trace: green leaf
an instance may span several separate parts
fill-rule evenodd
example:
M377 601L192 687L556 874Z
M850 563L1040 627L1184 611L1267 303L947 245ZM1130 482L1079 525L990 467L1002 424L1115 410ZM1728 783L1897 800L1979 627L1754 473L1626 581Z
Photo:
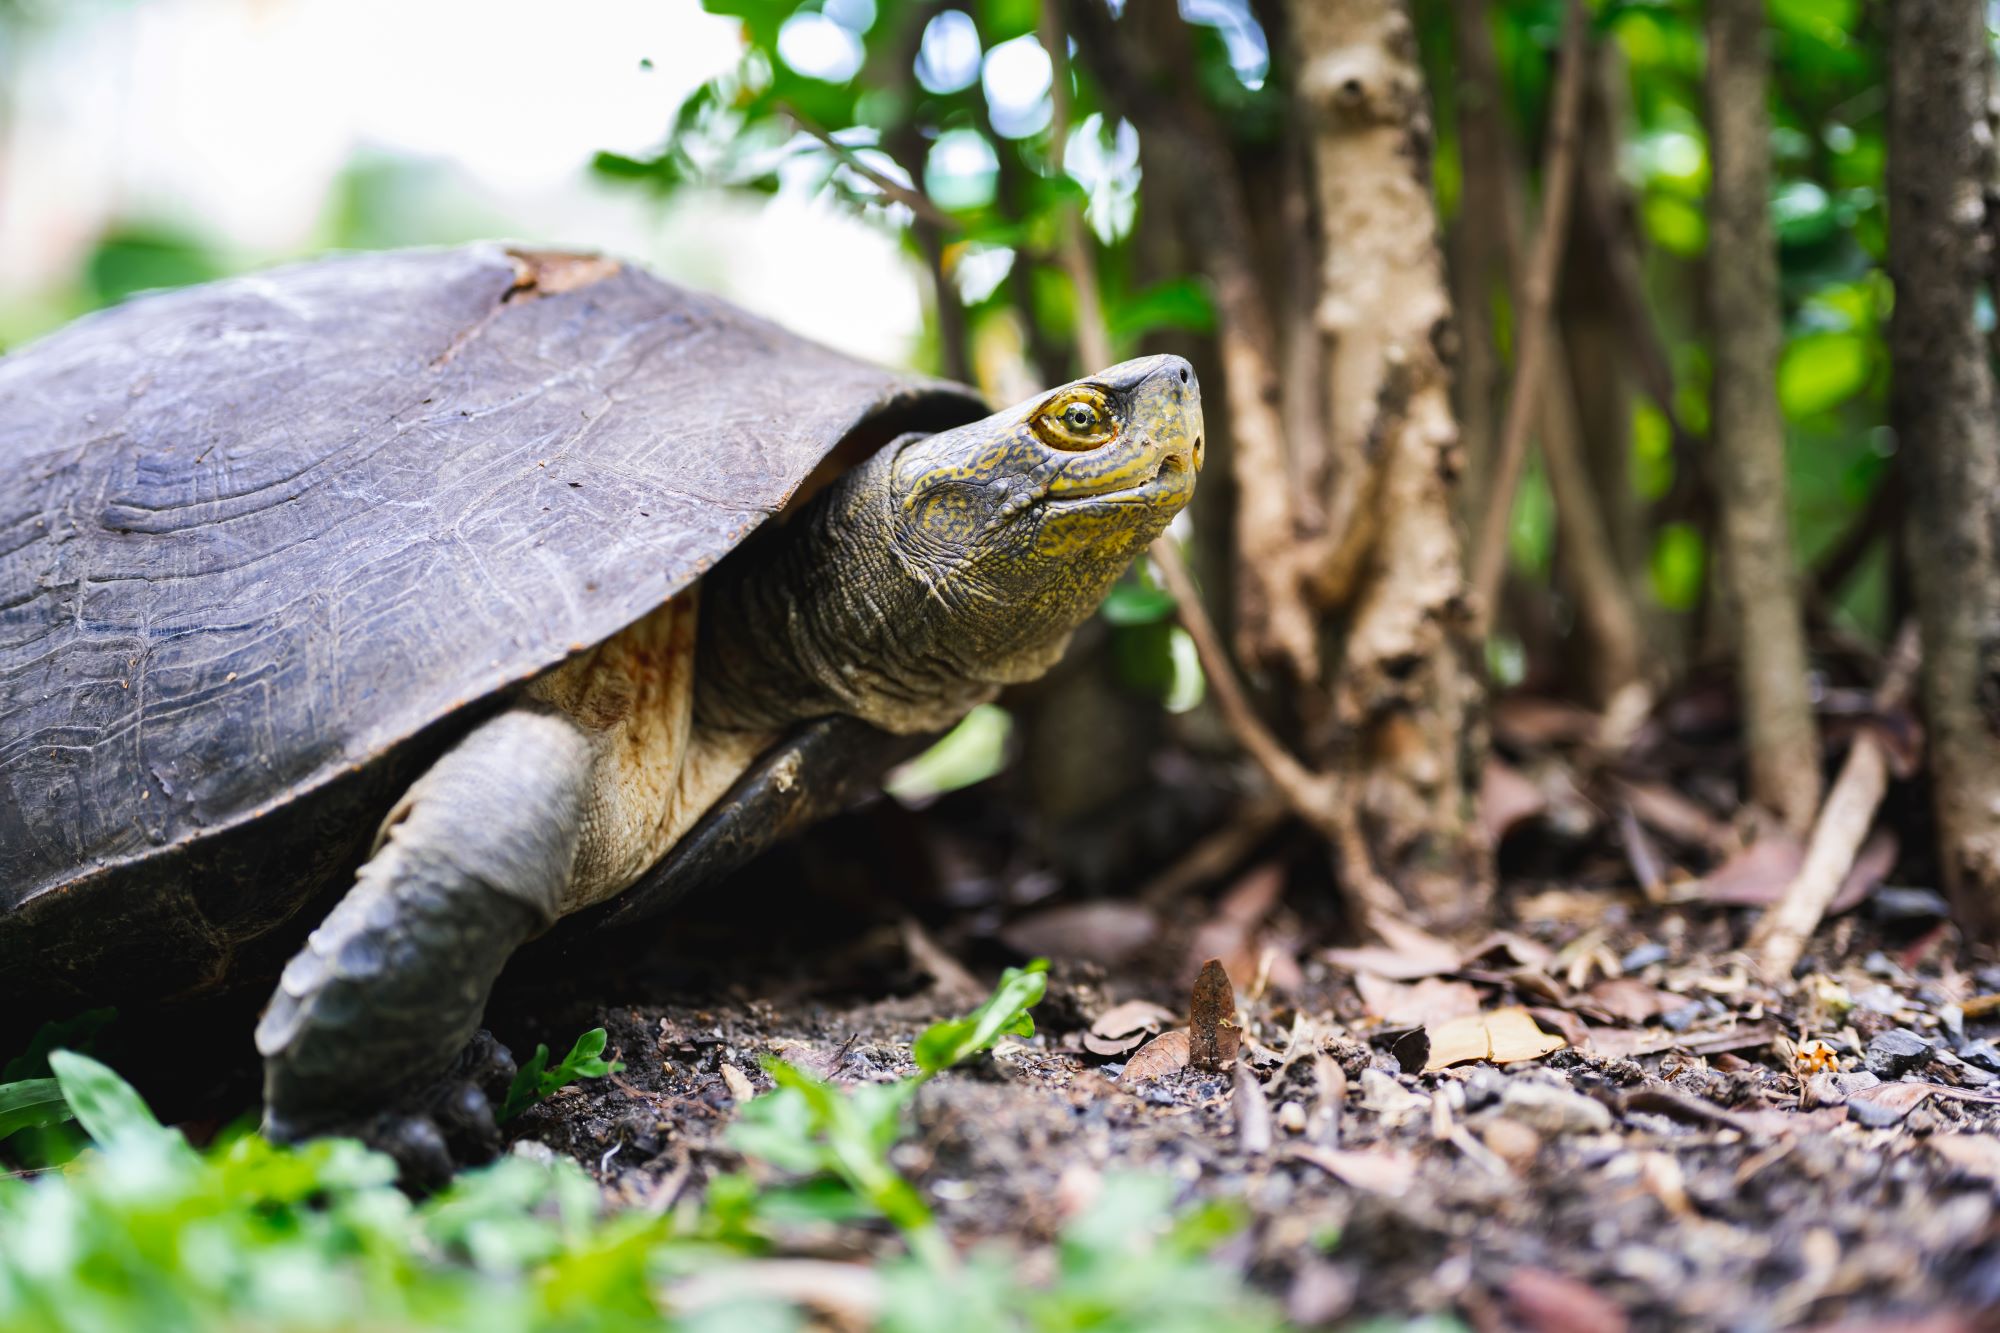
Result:
M993 994L979 1007L964 1017L935 1024L919 1036L911 1052L927 1078L977 1052L988 1049L1003 1035L1032 1036L1035 1028L1027 1011L1045 996L1047 959L1036 959L1025 968L1007 968Z
M1155 284L1124 300L1110 302L1106 317L1112 335L1121 342L1135 340L1149 332L1162 329L1208 332L1214 328L1214 310L1205 287L1194 278L1178 278Z
M1872 370L1873 357L1869 336L1858 332L1826 332L1809 334L1791 340L1784 349L1778 372L1777 386L1780 403L1787 418L1795 420L1832 409L1847 401L1867 386Z
M550 1052L545 1045L538 1044L534 1055L521 1066L511 1084L499 1118L504 1123L568 1084L584 1078L601 1078L625 1068L623 1062L607 1062L600 1057L609 1042L606 1030L600 1027L587 1031L578 1038L562 1062L552 1069L546 1068Z
M134 1088L102 1063L72 1051L62 1050L50 1052L49 1061L63 1096L78 1123L100 1148L110 1149L129 1144L153 1144L165 1137L179 1138L163 1127Z
M887 792L906 804L922 803L945 793L968 787L993 777L1005 767L1014 724L1010 715L996 704L982 704L972 709L958 725L921 754L892 770L882 785Z
M50 1077L0 1084L0 1140L22 1129L47 1127L73 1119L74 1115L64 1097L58 1080Z

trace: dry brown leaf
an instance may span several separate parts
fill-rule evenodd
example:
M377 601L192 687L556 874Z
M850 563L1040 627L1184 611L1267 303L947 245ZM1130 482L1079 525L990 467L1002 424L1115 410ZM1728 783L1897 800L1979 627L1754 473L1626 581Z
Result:
M720 1064L721 1077L731 1097L735 1102L744 1103L753 1099L757 1095L754 1086L745 1074L726 1062Z
M1154 941L1160 925L1152 910L1129 902L1095 902L1055 907L1035 912L1008 924L998 933L1006 944L1023 954L1095 962L1108 967L1124 963Z
M1355 984L1368 1011L1391 1027L1427 1027L1478 1011L1480 1006L1478 990L1469 983L1432 977L1406 984L1363 972L1355 975Z
M1220 960L1211 958L1202 967L1191 990L1189 1020L1189 1041L1190 1061L1195 1068L1207 1072L1220 1072L1235 1064L1241 1033L1234 1025L1235 1005L1234 992L1229 975Z
M1804 864L1804 848L1796 838L1780 833L1763 835L1757 842L1729 857L1716 869L1700 879L1677 887L1671 896L1680 901L1695 901L1724 906L1758 906L1776 902Z
M1109 1057L1132 1051L1150 1037L1173 1023L1178 1017L1164 1007L1149 1001L1134 999L1111 1007L1098 1016L1081 1040L1084 1047L1094 1054Z
M1663 783L1621 781L1614 784L1627 805L1646 826L1684 846L1718 851L1729 844L1729 827L1704 808Z
M1187 1030L1177 1029L1153 1038L1138 1050L1127 1063L1118 1080L1121 1084L1135 1084L1160 1077L1187 1067L1189 1060L1189 1041Z
M1611 1017L1636 1025L1687 1004L1686 998L1629 977L1603 980L1591 986L1587 992L1589 1000Z
M1589 1050L1614 1058L1629 1058L1678 1049L1694 1054L1707 1054L1766 1046L1781 1033L1774 1022L1735 1024L1728 1028L1701 1032L1676 1033L1657 1029L1632 1030L1599 1028L1591 1031Z
M1543 1029L1561 1036L1573 1047L1582 1049L1591 1047L1593 1039L1592 1030L1582 1018L1568 1010L1544 1006L1529 1006L1529 1013Z
M1952 1166L1967 1173L2000 1184L2000 1137L1979 1133L1944 1133L1931 1135L1926 1141L1928 1147Z
M1573 1278L1544 1269L1523 1267L1513 1271L1506 1280L1503 1293L1520 1323L1532 1333L1622 1333L1630 1326L1624 1312L1600 1292Z
M2000 993L1975 996L1962 1001L1959 1007L1964 1017L1969 1020L1983 1020L2000 1013Z
M1557 744L1570 744L1592 740L1599 734L1598 714L1577 705L1536 695L1509 694L1493 702L1489 717L1494 734L1517 749L1538 749Z
M1548 807L1548 798L1541 788L1519 770L1496 757L1489 757L1482 774L1479 804L1480 818L1490 845L1497 846L1513 828L1540 815Z
M1899 1121L1939 1090L1938 1085L1913 1082L1881 1083L1852 1093L1847 1100L1848 1115L1871 1127L1881 1128Z
M1460 951L1452 944L1405 923L1384 916L1376 924L1383 943L1356 948L1327 950L1324 955L1329 961L1355 972L1367 972L1394 980L1414 980L1456 970L1461 964Z
M1490 959L1492 955L1502 954L1506 961L1517 967L1539 969L1547 967L1554 957L1553 951L1538 942L1510 931L1495 931L1461 954L1461 964L1467 966Z
M1566 1046L1565 1039L1542 1031L1525 1008L1513 1006L1489 1012L1454 1019L1427 1030L1432 1045L1424 1072L1433 1072L1457 1064L1483 1059L1503 1063L1539 1058Z
M1397 1197L1407 1192L1415 1177L1416 1161L1409 1153L1394 1149L1347 1150L1324 1148L1308 1144L1292 1144L1286 1150L1288 1155L1316 1166L1352 1187L1387 1197Z
M1166 1007L1148 1000L1133 999L1112 1006L1096 1017L1089 1030L1098 1036L1108 1038L1122 1037L1145 1031L1156 1031L1175 1021L1178 1016Z
M1884 827L1876 830L1863 845L1827 910L1829 915L1847 912L1857 906L1885 881L1895 864L1900 850L1900 842L1894 830Z

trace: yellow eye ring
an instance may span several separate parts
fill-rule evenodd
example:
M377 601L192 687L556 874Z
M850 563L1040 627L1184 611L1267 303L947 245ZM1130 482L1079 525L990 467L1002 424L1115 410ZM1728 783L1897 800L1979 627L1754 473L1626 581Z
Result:
M1114 439L1118 432L1118 425L1103 395L1094 390L1073 390L1050 402L1034 419L1033 428L1042 441L1054 448L1067 451L1086 451L1098 448Z

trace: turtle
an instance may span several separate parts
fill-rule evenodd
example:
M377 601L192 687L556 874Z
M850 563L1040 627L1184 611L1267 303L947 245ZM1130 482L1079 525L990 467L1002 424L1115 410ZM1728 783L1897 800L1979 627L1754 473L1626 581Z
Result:
M970 388L874 366L614 257L492 244L337 256L130 300L0 357L0 1016L36 1020L103 1003L149 1009L245 988L270 997L255 1025L266 1132L279 1140L358 1131L435 1173L467 1136L491 1144L495 1053L473 1060L488 993L508 956L564 918L638 919L721 875L876 779L887 760L1055 661L1071 633L1190 498L1205 453L1199 383L1179 356L1133 359L994 413Z

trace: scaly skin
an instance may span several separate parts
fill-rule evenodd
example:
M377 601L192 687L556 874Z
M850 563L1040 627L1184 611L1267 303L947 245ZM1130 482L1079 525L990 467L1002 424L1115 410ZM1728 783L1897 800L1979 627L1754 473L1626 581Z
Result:
M483 724L410 789L353 889L293 960L256 1034L266 1062L267 1131L279 1138L352 1129L398 1155L412 1184L436 1184L450 1169L453 1151L490 1152L498 1139L487 1099L505 1071L504 1051L452 1063L475 1029L496 976L516 946L579 903L579 884L598 866L605 897L623 890L670 850L680 824L645 842L718 736L747 755L784 727L841 713L904 735L944 728L1007 683L1039 676L1121 573L1191 497L1203 450L1199 388L1184 360L1161 356L1123 364L958 430L893 442L702 581L692 706L671 673L687 664L670 605L612 642L625 650L579 659L579 679L552 675L519 706ZM690 820L742 769L741 756L708 795L685 802Z
M1175 356L1130 361L953 431L896 441L842 477L789 524L738 553L705 581L694 716L701 726L766 730L841 712L897 733L929 732L950 724L1006 684L1037 677L1057 659L1073 629L1092 613L1112 584L1191 497L1204 446L1199 388L1186 362ZM1098 417L1098 427L1078 429L1080 408Z

